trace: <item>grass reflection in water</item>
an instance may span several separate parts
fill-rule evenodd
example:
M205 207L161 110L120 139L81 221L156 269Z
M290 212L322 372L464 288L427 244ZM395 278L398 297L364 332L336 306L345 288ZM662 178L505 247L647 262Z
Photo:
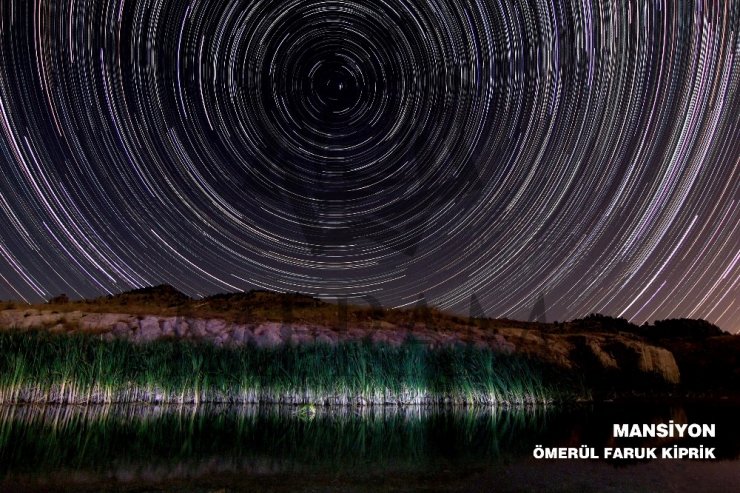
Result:
M190 469L193 474L204 464L226 471L243 471L253 473L272 473L325 468L333 471L364 466L400 468L427 467L436 460L489 462L531 452L531 440L546 426L547 408L505 409L460 409L434 410L419 408L334 409L316 408L309 413L299 407L155 406L129 405L125 406L0 406L0 475L32 473L38 474L44 471L81 470L116 475L123 470L160 469L160 474L179 469Z

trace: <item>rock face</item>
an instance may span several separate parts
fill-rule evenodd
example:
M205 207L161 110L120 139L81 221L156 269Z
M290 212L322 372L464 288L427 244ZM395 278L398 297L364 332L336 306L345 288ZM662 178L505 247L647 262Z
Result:
M160 317L148 316L138 322L138 330L135 330L135 339L140 342L146 342L155 340L163 336L163 332L160 326Z
M262 324L255 328L254 333L255 344L259 347L276 347L284 342L281 336L281 324L277 323L265 323L267 324Z
M670 384L677 384L680 380L680 372L673 355L669 350L652 345L633 335L622 333L569 333L561 334L521 328L498 328L495 332L473 327L466 331L439 330L420 325L398 327L387 323L365 328L354 327L342 330L324 326L270 322L255 324L239 324L220 319L205 319L184 317L140 316L113 313L57 312L33 309L10 309L0 311L0 329L45 329L57 332L83 332L100 334L109 340L117 338L143 343L165 338L193 339L207 341L219 346L239 346L250 344L263 348L275 347L285 344L299 345L315 343L333 345L343 341L369 341L397 346L410 339L431 348L438 348L472 344L478 348L487 348L505 353L519 352L568 370L579 370L583 373L594 372L607 372L635 375L650 375Z
M516 350L566 369L580 370L585 373L589 372L651 376L670 384L680 384L680 371L673 354L668 350L648 343L631 335L625 334L588 333L582 334L559 334L545 333L523 329L502 329L500 331L508 341L516 346Z
M673 354L669 350L645 344L639 344L640 359L639 363L641 371L655 373L661 375L666 382L676 384L680 383L680 373L679 368Z

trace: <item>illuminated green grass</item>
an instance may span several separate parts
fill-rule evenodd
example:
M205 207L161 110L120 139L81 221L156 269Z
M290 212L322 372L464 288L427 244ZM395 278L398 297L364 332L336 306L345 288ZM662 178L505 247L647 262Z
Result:
M119 340L108 342L94 335L53 335L43 332L2 332L0 336L0 403L36 402L65 403L160 402L183 403L220 402L337 405L394 405L447 404L523 405L552 402L561 395L562 390L546 378L547 369L535 362L516 355L506 355L489 350L464 347L432 350L412 341L396 347L365 342L346 342L334 346L317 344L279 347L274 349L217 347L209 343L169 340L140 344Z

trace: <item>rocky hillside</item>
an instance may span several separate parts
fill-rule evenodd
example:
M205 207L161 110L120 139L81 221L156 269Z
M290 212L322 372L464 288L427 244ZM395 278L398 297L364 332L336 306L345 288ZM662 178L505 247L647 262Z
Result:
M243 323L226 318L115 313L100 313L77 310L63 311L37 308L9 308L0 312L0 329L42 329L57 333L95 333L107 340L118 338L144 343L164 338L205 341L218 345L253 345L259 347L271 347L283 344L308 344L312 343L335 344L341 341L363 340L394 345L412 339L431 348L468 344L507 353L518 352L576 374L585 375L588 379L601 384L622 381L645 381L675 384L680 382L680 371L672 353L629 333L591 332L554 332L532 326L527 329L514 322L497 321L494 328L471 324L448 327L431 326L424 323L397 323L382 321L347 326L309 323L297 319L289 323L266 320Z
M455 345L472 345L506 353L520 353L554 366L594 388L652 389L657 385L669 388L678 384L700 390L713 387L740 393L740 336L727 334L704 320L674 319L639 326L622 319L597 314L568 322L534 323L502 319L465 318L445 313L420 302L416 308L404 310L334 304L298 293L284 294L260 290L216 295L194 300L170 286L161 285L88 300L71 301L63 294L42 305L24 305L12 302L0 303L0 329L41 329L61 333L95 333L108 340L119 338L143 343L163 338L204 341L219 345L270 347L283 344L336 343L343 341L363 340L398 345L410 339L433 348Z

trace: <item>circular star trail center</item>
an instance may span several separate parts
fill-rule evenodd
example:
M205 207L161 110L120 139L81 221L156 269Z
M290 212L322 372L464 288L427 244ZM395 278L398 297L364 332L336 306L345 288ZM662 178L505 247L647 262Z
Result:
M260 288L333 297L375 298L387 306L409 306L423 292L429 304L464 312L474 294L489 316L523 318L543 293L551 320L599 312L639 321L673 317L703 317L729 330L739 330L740 238L738 112L740 5L736 2L659 2L406 0L352 1L9 0L0 4L0 217L0 296L35 301L63 292L86 297L166 282L192 295Z

